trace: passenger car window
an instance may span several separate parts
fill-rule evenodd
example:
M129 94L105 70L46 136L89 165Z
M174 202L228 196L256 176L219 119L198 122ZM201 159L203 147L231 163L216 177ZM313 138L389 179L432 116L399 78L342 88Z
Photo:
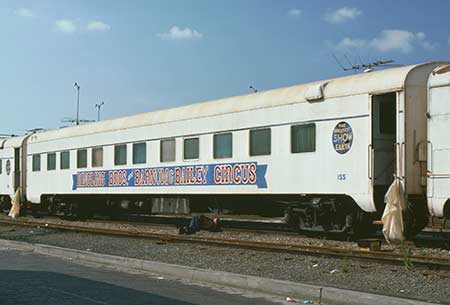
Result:
M316 148L316 124L304 124L302 125L295 125L291 126L291 152L294 153L315 152Z
M266 129L262 129L250 130L250 156L269 155L271 154L271 129L269 128L264 128Z
M35 171L40 171L41 167L41 158L40 154L34 154L32 158L32 171L37 172Z
M199 157L199 138L187 138L189 139L184 139L184 158L185 160L194 159L198 159Z
M160 145L160 161L163 162L168 162L175 161L176 144L175 139L167 139L165 140L161 140Z
M77 151L77 168L86 168L87 166L87 151L86 149L82 149Z
M137 143L133 144L133 164L142 164L146 163L146 143Z
M114 164L117 165L123 165L127 164L127 148L126 144L122 144L120 145L116 145L114 149Z
M47 154L47 170L55 170L56 168L56 153L51 153Z
M92 149L92 167L102 167L103 165L103 148L101 147L97 147Z
M224 133L222 134L215 134L213 138L213 155L215 159L226 158L231 158L232 156L232 133Z
M69 169L70 167L70 152L68 151L64 151L60 153L60 169Z

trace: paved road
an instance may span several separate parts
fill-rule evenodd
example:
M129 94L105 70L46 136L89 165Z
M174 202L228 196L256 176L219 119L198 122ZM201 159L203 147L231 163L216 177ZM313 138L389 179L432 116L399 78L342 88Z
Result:
M270 300L250 293L245 295L226 290L220 291L216 289L185 284L175 280L160 279L139 274L130 274L101 268L82 266L61 259L43 256L32 253L4 250L0 250L0 305L100 305L108 304L115 305L136 305L140 304L151 305L171 305L212 304L216 305L229 304L253 304L264 305L275 304Z

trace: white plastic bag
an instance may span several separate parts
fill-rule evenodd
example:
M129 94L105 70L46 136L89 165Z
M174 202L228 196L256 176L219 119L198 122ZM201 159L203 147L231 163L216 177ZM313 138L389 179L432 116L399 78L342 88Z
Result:
M11 202L12 206L9 212L8 216L12 217L13 219L17 217L19 215L20 211L20 186L16 191L13 197Z
M384 200L386 204L385 209L382 216L383 228L382 232L385 238L388 243L395 242L400 242L405 240L404 231L403 212L406 208L406 204L404 196L404 190L403 183L398 179L396 177L386 193Z

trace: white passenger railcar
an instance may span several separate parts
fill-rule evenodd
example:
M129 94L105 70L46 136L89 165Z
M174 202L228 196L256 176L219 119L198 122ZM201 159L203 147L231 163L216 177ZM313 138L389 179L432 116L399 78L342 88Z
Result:
M16 189L22 185L26 185L26 176L22 174L22 168L21 164L26 161L26 157L21 157L27 154L21 150L24 148L23 143L27 136L18 136L4 139L0 139L0 208L8 208ZM24 160L20 159L24 158Z
M430 214L434 216L450 218L450 65L445 65L436 69L431 76L429 82L429 91L428 110L427 114L428 120L428 150L427 191L428 203Z
M100 204L107 207L120 205L139 207L148 211L159 210L154 206L179 202L193 210L214 206L237 209L249 206L261 210L272 205L282 205L300 228L307 230L345 231L359 228L370 222L370 216L383 211L385 193L395 177L402 180L412 212L407 222L411 231L421 229L427 222L426 196L427 88L429 74L439 63L427 63L322 81L126 117L32 134L24 140L22 152L26 152L26 178L22 187L23 195L30 203L47 205L51 210L58 206L73 207L83 202L86 208Z

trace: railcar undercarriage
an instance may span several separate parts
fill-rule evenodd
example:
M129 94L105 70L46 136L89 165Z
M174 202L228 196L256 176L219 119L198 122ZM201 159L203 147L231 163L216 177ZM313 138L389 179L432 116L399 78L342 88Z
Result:
M112 218L126 215L137 214L143 215L168 214L213 213L219 215L256 215L268 217L284 217L285 223L300 231L322 233L341 233L355 235L365 235L373 231L372 220L372 215L361 210L355 202L349 197L340 195L332 196L266 195L262 196L254 195L189 195L174 197L131 195L81 195L75 196L47 195L42 197L41 204L33 205L34 214L44 211L49 214L81 219L91 218L95 215L108 216Z

